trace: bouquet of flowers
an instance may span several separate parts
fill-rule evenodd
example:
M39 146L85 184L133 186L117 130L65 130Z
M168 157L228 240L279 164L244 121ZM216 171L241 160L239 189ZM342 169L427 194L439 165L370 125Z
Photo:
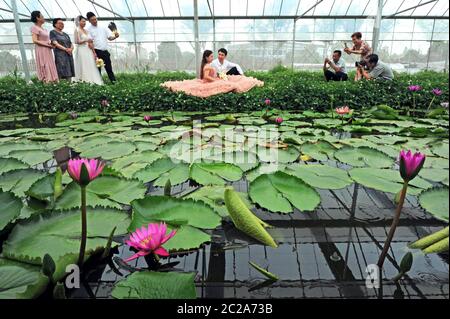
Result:
M226 73L222 72L219 73L219 78L223 80L228 81L228 77Z
M112 32L116 38L118 37L119 33L118 33L116 24L113 22L111 22L108 26L108 27Z
M104 60L99 58L96 59L96 64L97 68L101 68L105 66Z

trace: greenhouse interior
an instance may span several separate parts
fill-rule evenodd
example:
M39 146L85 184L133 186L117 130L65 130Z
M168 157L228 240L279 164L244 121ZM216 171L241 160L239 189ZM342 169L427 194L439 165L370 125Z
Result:
M382 300L395 299L449 299L449 2L442 0L0 0L0 299L79 300L173 299L187 302L181 312L189 313L189 300L237 300L242 303L259 300L263 306L247 310L249 315L275 312L270 301L286 299Z

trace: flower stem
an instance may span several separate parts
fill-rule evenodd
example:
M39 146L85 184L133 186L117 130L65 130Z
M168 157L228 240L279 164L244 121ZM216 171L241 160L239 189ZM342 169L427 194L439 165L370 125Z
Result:
M399 223L401 214L405 199L408 187L408 181L405 181L403 187L400 198L397 208L396 213L387 238L382 252L380 256L377 264L380 269L380 272L383 266L384 262L389 250L393 238L397 227Z
M81 242L79 255L78 264L81 267L84 261L84 257L85 253L87 238L87 218L86 197L86 187L82 185L81 190L81 223L82 221L81 230Z
M433 99L431 101L427 110L428 112L430 110L433 103L436 97L437 96L433 96Z

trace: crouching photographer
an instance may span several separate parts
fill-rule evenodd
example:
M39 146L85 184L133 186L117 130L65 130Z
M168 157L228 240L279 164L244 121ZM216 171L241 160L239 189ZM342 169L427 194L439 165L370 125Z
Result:
M357 71L357 76L362 76L360 77L369 80L375 79L378 80L393 80L394 76L393 72L389 65L379 60L379 56L375 54L371 54L363 61L356 63Z

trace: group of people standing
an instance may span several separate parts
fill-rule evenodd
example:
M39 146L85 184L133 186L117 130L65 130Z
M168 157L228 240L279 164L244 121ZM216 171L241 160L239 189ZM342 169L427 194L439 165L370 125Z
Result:
M31 15L31 19L34 24L31 29L33 42L35 45L36 67L37 75L38 79L46 83L57 82L60 80L77 81L91 83L100 85L104 84L101 74L101 69L97 62L101 59L111 82L114 83L116 80L112 67L110 56L108 49L108 41L113 41L120 37L118 33L98 25L97 17L91 12L87 13L87 17L79 16L74 20L76 26L72 42L70 35L64 32L64 21L58 18L53 20L53 30L49 32L43 27L45 19L41 12L35 10ZM86 27L88 20L91 24Z
M363 79L371 80L371 79L394 80L394 75L390 66L380 61L378 55L373 53L372 49L366 41L362 40L362 32L357 32L352 35L353 48L349 48L346 43L344 52L348 54L355 54L360 56L360 61L356 63L356 70L355 81L359 81ZM327 58L325 59L323 68L326 81L347 81L348 77L346 69L346 63L342 56L342 50L335 50L331 59Z

